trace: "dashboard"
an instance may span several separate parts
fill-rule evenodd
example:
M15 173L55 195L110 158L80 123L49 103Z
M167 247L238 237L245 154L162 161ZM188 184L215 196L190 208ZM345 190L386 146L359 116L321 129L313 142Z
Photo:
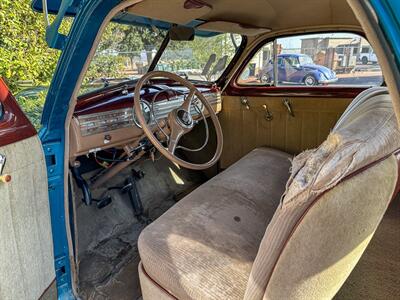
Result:
M108 89L98 93L90 94L78 99L72 119L70 130L70 158L74 159L79 156L113 147L122 147L139 139L143 136L143 131L136 117L134 106L134 87L122 86ZM181 86L162 82L158 82L144 87L141 92L141 107L147 123L150 125L162 119L166 118L171 110L180 106L188 93L187 89ZM219 89L215 86L207 85L196 86L209 102L216 113L220 112L222 108L221 93ZM193 99L198 105L192 105L191 112L194 119L199 118L202 112L207 117L207 111L203 106L199 100Z

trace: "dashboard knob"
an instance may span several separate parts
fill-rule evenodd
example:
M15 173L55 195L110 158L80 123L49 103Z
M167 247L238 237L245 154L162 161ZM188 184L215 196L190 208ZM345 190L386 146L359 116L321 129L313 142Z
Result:
M1 176L0 177L0 182L3 183L7 183L11 181L11 175L6 174Z
M108 135L108 134L104 136L104 144L107 144L111 142L111 135Z

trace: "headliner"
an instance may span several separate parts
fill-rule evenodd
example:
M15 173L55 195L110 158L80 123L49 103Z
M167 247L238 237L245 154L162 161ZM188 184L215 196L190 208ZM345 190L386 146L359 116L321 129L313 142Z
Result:
M269 29L275 31L305 27L316 26L360 26L346 0L243 0L143 0L143 2L136 4L128 9L129 13L155 19L184 25L195 19L206 21L222 21L240 24L246 27ZM208 30L212 30L212 23L209 23ZM226 32L230 31L227 25Z

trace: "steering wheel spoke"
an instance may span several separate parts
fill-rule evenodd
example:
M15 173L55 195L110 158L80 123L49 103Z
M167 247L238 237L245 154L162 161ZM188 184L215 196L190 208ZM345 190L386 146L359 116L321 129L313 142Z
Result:
M175 151L177 147L181 137L184 135L184 132L181 130L175 127L175 129L172 129L169 137L168 144L168 150L171 154L175 154Z
M168 120L170 131L170 133L168 139L168 151L172 154L174 155L176 148L178 145L180 139L185 133L185 129L177 123L175 113L175 111L171 111L168 116Z
M181 109L182 109L190 113L190 110L193 99L196 92L196 90L195 88L191 89L193 88L189 89L189 93L186 97L182 105L181 104Z

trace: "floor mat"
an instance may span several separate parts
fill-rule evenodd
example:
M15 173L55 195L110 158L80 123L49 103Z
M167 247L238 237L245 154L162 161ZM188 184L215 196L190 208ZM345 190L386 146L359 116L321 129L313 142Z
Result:
M81 299L95 300L109 299L128 300L137 299L141 296L137 267L140 259L137 248L137 240L140 233L146 225L135 218L129 196L118 190L108 190L108 187L123 186L125 179L130 175L131 171L128 167L99 189L91 191L94 198L100 198L110 194L113 200L110 205L102 209L98 209L95 205L86 206L80 201L81 197L79 190L75 188L76 192L76 202L75 213L77 217L76 240L76 248L79 279L79 288L78 292ZM182 169L162 157L156 164L148 160L141 161L134 165L134 169L143 171L146 175L136 183L147 217L153 220L158 217L185 195L204 182L205 178L201 172ZM87 178L93 175L89 173L83 176Z
M398 196L391 204L368 247L353 271L334 299L338 300L347 299L358 300L370 299L368 300L381 299L389 300L399 299L400 291L400 199Z

